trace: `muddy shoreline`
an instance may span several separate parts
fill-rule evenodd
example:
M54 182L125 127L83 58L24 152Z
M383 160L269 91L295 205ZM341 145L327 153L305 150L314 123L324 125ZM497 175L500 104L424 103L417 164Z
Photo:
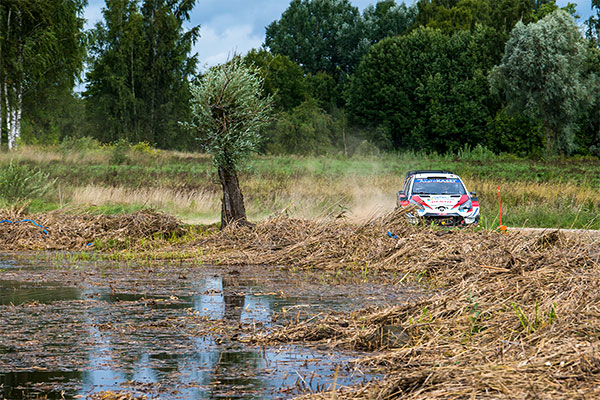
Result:
M259 345L249 338L280 326L290 318L301 321L326 313L346 311L407 300L417 294L418 290L370 283L356 284L328 284L325 291L319 273L295 272L261 266L235 267L201 266L158 262L151 266L108 262L77 263L69 264L59 260L60 253L37 254L43 260L24 262L33 255L12 253L0 256L0 398L61 398L92 397L100 392L123 393L151 398L283 398L330 389L337 368L337 387L364 383L379 375L349 362L365 354L320 346L277 343Z

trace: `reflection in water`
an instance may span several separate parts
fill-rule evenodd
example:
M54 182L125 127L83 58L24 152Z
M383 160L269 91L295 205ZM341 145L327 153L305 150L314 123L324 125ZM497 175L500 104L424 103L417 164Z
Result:
M99 390L106 390L117 391L126 380L122 372L113 369L112 354L110 335L100 332L98 327L110 321L110 315L107 315L110 309L103 304L99 306L93 307L87 310L87 326L89 326L89 337L94 345L89 352L89 363L83 376L82 383L83 388L82 392L86 394ZM91 289L87 289L82 293L86 297L94 294Z
M244 305L245 294L238 292L240 284L237 279L230 277L222 277L223 298L225 306L225 318L238 322L241 320L241 316Z
M250 295L245 297L244 301L243 310L241 314L240 321L244 323L260 322L269 325L274 301L276 300L271 296L254 296Z
M33 398L38 397L37 393L42 393L49 399L59 399L63 398L62 393L68 387L76 384L82 379L82 375L80 371L69 372L57 371L48 372L44 371L40 371L14 372L4 374L0 373L0 394L2 399L12 399Z
M20 268L21 266L17 264L14 260L0 260L0 272L2 271L11 269L16 268Z
M58 283L38 286L11 281L0 281L0 321L23 321L35 315L41 316L41 322L27 327L27 336L41 341L32 351L40 351L38 366L34 361L23 364L24 372L14 372L10 363L0 362L0 398L11 399L46 395L50 398L60 398L62 390L67 397L84 396L94 392L110 390L116 392L124 390L165 398L273 398L281 389L291 396L299 379L306 381L312 391L331 383L336 363L345 363L349 357L290 346L277 349L248 347L237 343L223 343L210 336L193 337L185 328L177 329L168 321L181 321L191 309L203 319L228 321L234 324L270 323L272 310L314 302L314 298L285 298L275 295L248 294L261 291L253 283L235 277L209 274L186 285L189 295L174 297L177 301L168 301L169 286L160 295L118 292L111 288L90 286L84 289L62 288ZM70 339L72 350L67 352L59 346L54 350L44 335L49 327L51 323L55 341ZM23 351L17 347L4 344L5 339L0 334L0 354L12 352L15 359ZM338 378L338 385L359 383L350 373ZM50 370L44 365L72 365L71 369L63 371ZM44 312L61 317L44 323ZM36 310L30 311L27 304L37 301ZM75 322L82 326L76 331L73 327ZM62 304L60 310L54 304ZM54 364L43 364L53 360Z
M223 285L221 276L217 275L212 275L206 277L195 286L199 294L194 302L194 308L199 312L201 316L211 319L221 319L224 317L225 309L223 297Z
M80 290L73 288L66 288L62 287L58 284L51 284L37 285L30 283L24 283L13 281L4 281L0 280L0 305L13 305L17 306L26 303L35 302L46 304L57 301L80 299Z
M263 392L265 386L263 382L264 377L259 377L260 369L264 368L265 363L258 353L249 351L222 351L219 355L219 360L211 379L211 385L213 388L226 387L244 387L247 394ZM241 370L244 374L240 375Z

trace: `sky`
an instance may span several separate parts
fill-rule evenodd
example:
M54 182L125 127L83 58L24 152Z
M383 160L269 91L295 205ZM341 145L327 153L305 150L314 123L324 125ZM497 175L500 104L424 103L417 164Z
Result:
M196 5L191 14L190 26L200 25L200 37L194 47L193 52L198 53L201 69L224 62L232 53L244 54L251 49L260 47L264 43L265 27L280 17L289 4L291 0L196 0ZM102 19L101 11L105 4L104 0L88 0L89 4L85 11L86 27L90 28ZM591 0L570 0L577 5L577 13L581 17L578 22L583 23L591 14ZM351 0L352 4L362 10L370 4L374 4L377 0ZM556 0L558 6L565 6L569 0ZM407 0L407 5L413 1ZM396 1L401 4L401 0Z

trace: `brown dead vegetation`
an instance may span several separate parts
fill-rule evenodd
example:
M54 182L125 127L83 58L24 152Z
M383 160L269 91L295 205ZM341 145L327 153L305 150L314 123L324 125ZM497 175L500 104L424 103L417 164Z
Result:
M345 268L372 273L376 271L395 272L398 282L422 282L432 295L403 303L351 313L320 314L303 322L294 319L265 333L249 336L244 339L261 344L281 342L311 343L315 345L372 352L368 356L355 361L358 365L378 368L387 377L362 387L348 388L308 396L315 399L467 399L599 398L600 394L600 240L553 231L536 234L490 232L470 230L439 230L407 225L401 211L393 213L357 226L341 219L322 222L276 217L253 226L231 226L222 231L177 245L203 249L203 262L230 264L264 264L328 270ZM50 233L64 232L65 241L53 246L81 246L95 237L108 237L116 233L140 237L179 230L177 222L154 212L117 217L45 215L36 222L49 227ZM0 240L18 248L26 248L27 244L46 239L39 228L25 225L0 224ZM3 216L19 220L24 215ZM68 226L81 227L67 233ZM399 238L387 237L388 230Z
M56 212L34 215L28 215L20 209L0 210L0 220L8 220L14 223L6 222L0 223L0 249L5 250L80 250L96 240L130 241L138 239L165 235L182 234L182 224L175 218L149 209L130 214L114 215L97 215L87 214L75 215ZM45 228L42 228L29 221L19 222L24 220L31 220Z
M541 234L516 233L505 235L499 233L467 230L433 230L406 225L400 213L394 213L363 225L334 222L323 223L276 218L250 229L245 228L229 229L205 240L201 245L212 248L222 263L267 263L299 267L332 268L355 267L379 271L395 271L411 280L422 280L432 292L431 296L403 304L351 313L320 315L301 323L294 319L268 333L248 338L254 342L265 344L276 342L309 342L321 346L370 351L372 355L356 361L361 365L379 368L387 374L387 378L366 386L313 395L307 398L369 399L556 398L597 398L600 394L600 249L598 239L565 235L559 231L548 231ZM400 238L394 240L384 234L389 230Z
M366 267L383 268L393 263L393 259L398 257L396 242L386 235L388 231L407 238L419 233L421 229L408 225L405 220L405 211L401 210L369 221L363 224L357 224L344 221L343 218L324 221L297 219L291 219L284 216L275 217L251 227L233 225L214 235L197 241L195 245L210 251L205 258L210 262L218 261L223 264L237 264L242 265L253 264L284 265L290 267L319 268Z
M130 393L122 392L103 391L94 393L86 397L89 400L143 400L147 399L147 396L143 395L136 396L136 395Z
M309 342L322 346L371 351L371 356L356 360L358 364L382 369L388 377L367 386L314 395L307 398L369 399L556 398L597 398L600 394L600 248L598 239L567 236L556 230L534 235L468 231L439 231L412 227L402 223L401 215L392 214L384 218L359 226L343 223L321 223L280 218L268 221L252 229L242 228L226 230L204 241L226 263L264 263L303 267L336 268L354 265L364 268L399 272L427 282L433 295L409 303L345 314L318 315L304 322L292 320L267 334L250 337L251 341L266 344L276 342ZM385 237L388 226L400 239Z

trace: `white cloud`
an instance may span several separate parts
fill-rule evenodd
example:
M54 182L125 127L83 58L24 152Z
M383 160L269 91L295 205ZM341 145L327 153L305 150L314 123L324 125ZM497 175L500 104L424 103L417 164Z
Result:
M201 36L196 43L193 49L198 55L200 62L200 69L204 70L207 68L224 62L234 54L245 54L251 49L260 47L264 40L264 36L253 33L253 26L250 24L232 26L219 30L212 26L202 26L200 32Z

